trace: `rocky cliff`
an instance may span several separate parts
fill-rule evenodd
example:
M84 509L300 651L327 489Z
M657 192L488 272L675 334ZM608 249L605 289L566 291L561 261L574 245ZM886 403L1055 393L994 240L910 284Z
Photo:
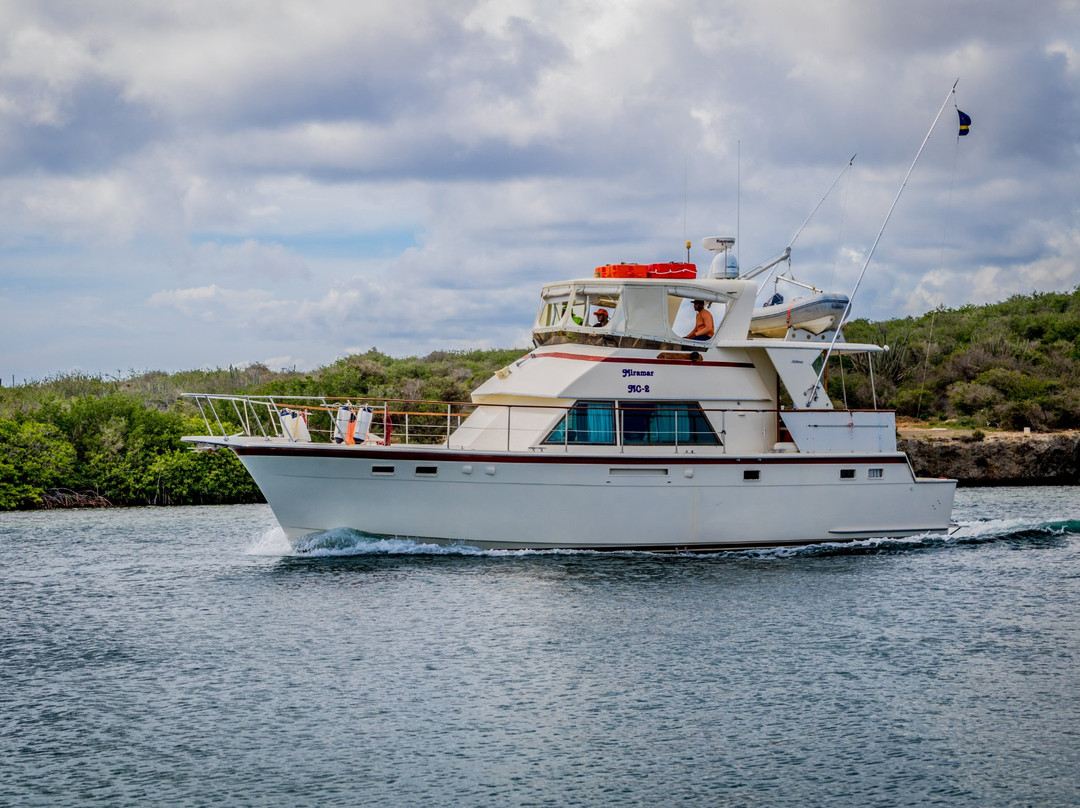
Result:
M902 430L897 446L907 453L918 476L953 477L968 486L993 485L1080 484L1080 431L1052 433L989 433L984 436L977 433L937 432L933 430Z

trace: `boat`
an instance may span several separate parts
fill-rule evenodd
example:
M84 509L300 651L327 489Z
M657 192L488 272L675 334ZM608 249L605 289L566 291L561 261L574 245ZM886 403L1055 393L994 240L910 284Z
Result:
M755 324L756 282L728 271L728 238L703 241L720 270L701 277L683 271L651 277L628 271L548 283L541 290L529 351L482 383L465 403L188 394L203 416L207 433L183 438L201 450L232 450L254 478L291 542L317 532L346 527L367 535L500 549L706 552L912 536L949 530L956 480L917 477L906 455L897 449L895 417L891 411L836 408L816 367L826 352L822 341L789 339ZM702 301L716 324L712 338L694 341L682 335L693 302ZM824 327L832 355L877 354L882 346L844 342L833 318Z
M837 328L849 304L849 298L846 294L813 290L811 294L786 301L780 293L775 294L766 305L754 309L750 325L750 336L789 338L797 338L802 331L805 338L821 337Z
M840 293L823 291L814 286L795 279L790 273L791 244L778 257L739 276L746 280L755 278L768 271L766 278L771 277L773 269L784 262L788 262L788 270L774 278L774 294L764 305L754 309L751 318L749 332L750 336L791 339L826 339L840 327L850 304L850 296ZM779 290L780 281L807 290L802 297L794 297L789 302ZM721 249L731 249L729 243Z

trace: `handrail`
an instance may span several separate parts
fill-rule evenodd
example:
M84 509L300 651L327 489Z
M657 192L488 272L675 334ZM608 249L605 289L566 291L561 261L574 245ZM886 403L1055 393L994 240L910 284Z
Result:
M268 396L202 393L180 394L196 406L210 437L255 437L297 440L287 433L281 416L297 412L304 420L305 441L327 443L335 441L335 425L339 405L348 401L354 408L369 407L378 413L367 433L374 442L385 443L388 436L396 445L422 445L428 448L448 448L459 443L453 439L465 425L465 418L479 407L506 409L504 450L512 450L516 435L535 435L535 419L529 427L515 425L527 422L513 416L513 412L553 410L568 414L575 405L530 403L525 404L425 401L420 400L301 396ZM774 417L778 411L775 407L701 407L700 412L719 416L710 418L721 450L727 452L727 419L732 414L760 414ZM695 436L675 425L671 443L657 444L671 446L676 450L696 446ZM612 401L617 419L635 410L634 403L655 412L655 402ZM542 444L547 450L559 445L565 452L578 443L570 439L571 427L564 422L562 440L557 444ZM823 409L819 412L844 413L874 412L874 410ZM785 408L778 412L810 413L814 411ZM229 420L229 409L235 414L236 422ZM383 435L377 434L381 419ZM623 428L616 428L616 434L622 436ZM680 413L683 408L676 406L671 409ZM460 442L463 446L468 438L463 436ZM413 405L410 410L400 405ZM554 426L560 423L553 417Z

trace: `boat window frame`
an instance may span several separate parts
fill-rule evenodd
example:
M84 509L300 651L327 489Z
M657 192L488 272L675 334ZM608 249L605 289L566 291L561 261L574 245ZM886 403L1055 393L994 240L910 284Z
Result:
M603 285L581 282L555 285L543 289L533 328L534 333L548 334L566 331L589 333L610 333L618 316L622 293L622 286ZM596 326L592 322L599 307L608 310L608 325Z
M584 446L617 446L619 437L616 400L582 399L570 406L541 442L541 445ZM578 439L582 432L588 432L592 425L588 425L589 415L585 416L586 427L574 426L567 427L571 417L576 414L593 412L601 413L605 409L610 417L610 440L584 440ZM572 434L575 439L571 440Z
M566 314L569 302L572 296L573 288L570 284L557 285L559 286L545 288L541 294L538 310L534 321L533 330L549 330L558 329L567 318Z
M633 400L581 399L571 405L540 442L540 446L612 446L641 448L654 447L723 447L723 441L713 426L700 402L671 400ZM665 405L674 417L674 430L670 440L655 440L627 439L626 412L649 411L654 419ZM611 419L610 423L589 423L591 415L585 414L581 425L573 425L574 416L581 418L583 413L599 413L604 410ZM594 440L591 430L596 430L602 439ZM643 429L634 429L635 434L643 433ZM587 439L580 438L583 432ZM572 425L567 429L568 420ZM665 434L662 428L660 434Z
M671 286L666 289L667 304L670 312L672 299L681 301L675 308L674 315L669 316L668 326L673 336L686 343L695 343L701 345L712 345L720 333L722 325L730 312L735 298L727 294L682 286ZM691 340L675 330L675 324L683 310L683 301L703 300L713 319L713 336L705 340ZM713 309L716 304L719 308Z
M570 316L575 326L591 332L610 332L620 313L619 308L622 295L622 287L598 286L587 284L574 284L571 291L569 308ZM592 322L598 309L605 309L608 313L608 323L604 326L596 325ZM577 310L581 312L582 321L578 322L574 315Z
M637 447L660 446L721 446L722 442L709 420L699 401L659 400L618 400L619 420L619 437L620 445ZM627 440L628 431L626 426L627 412L652 410L653 417L660 415L663 407L667 407L671 415L675 417L673 440ZM635 433L643 431L634 429ZM684 423L686 428L683 432Z

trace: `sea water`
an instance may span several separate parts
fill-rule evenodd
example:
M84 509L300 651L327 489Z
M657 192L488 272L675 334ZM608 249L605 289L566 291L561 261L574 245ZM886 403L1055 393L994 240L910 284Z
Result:
M0 805L502 806L637 805L1055 806L1080 804L1080 490L1074 488L960 489L954 535L706 556L493 551L431 547L337 531L292 551L265 506L0 513Z

